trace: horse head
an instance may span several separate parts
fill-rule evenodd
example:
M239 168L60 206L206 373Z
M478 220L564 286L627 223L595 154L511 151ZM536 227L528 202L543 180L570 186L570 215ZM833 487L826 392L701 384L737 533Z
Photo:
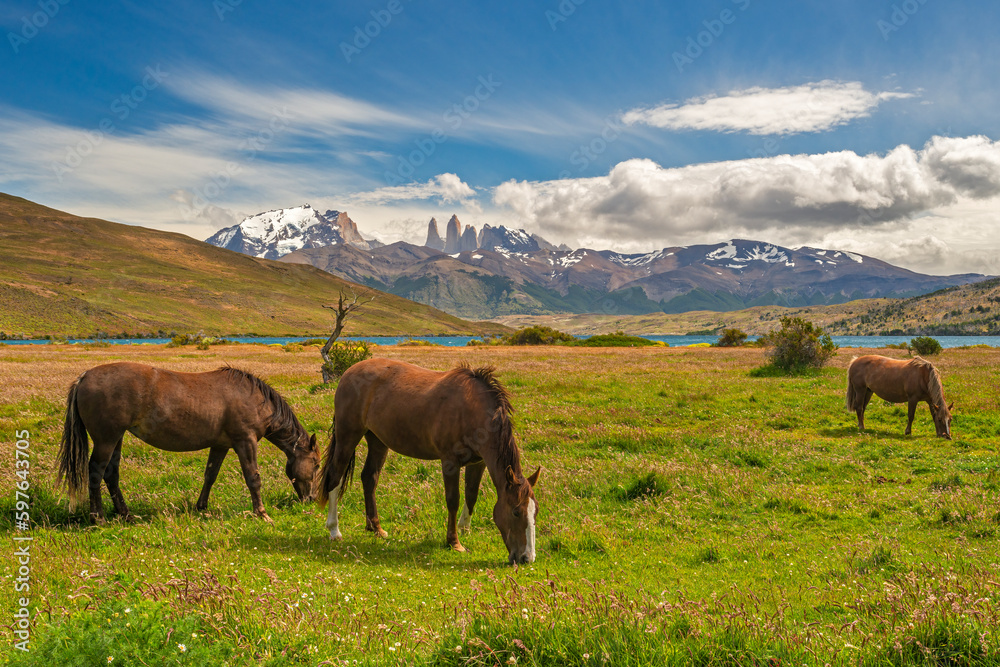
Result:
M509 553L509 564L522 563L532 563L535 559L535 521L538 510L538 505L534 497L533 488L537 482L540 472L540 467L528 479L515 472L509 465L506 469L506 487L499 495L493 511L494 521L498 527Z
M954 406L954 402L949 405L937 404L932 405L932 414L936 430L936 435L951 440L951 422L952 420L951 411Z
M286 474L293 486L299 499L304 502L310 502L316 497L316 483L320 467L320 454L315 435L310 436L305 429L301 429L294 447L288 457L285 469Z

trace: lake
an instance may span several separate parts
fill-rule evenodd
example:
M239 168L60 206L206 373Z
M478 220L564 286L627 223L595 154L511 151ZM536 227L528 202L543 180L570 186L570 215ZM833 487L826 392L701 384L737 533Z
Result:
M464 346L475 337L467 336L433 336L411 337L404 336L390 337L376 337L342 337L341 340L364 340L381 345L394 345L400 342L413 339L450 347ZM877 348L909 341L914 336L832 336L833 341L840 347L856 347ZM950 348L982 344L994 347L1000 347L1000 336L936 336L943 348ZM642 336L650 340L661 341L672 347L709 343L714 343L719 336L707 335L651 335ZM265 344L283 344L311 339L315 337L234 337L227 339L235 342ZM151 339L110 339L105 342L113 344L164 344L171 341L167 338L153 338ZM48 340L8 340L0 342L11 345L28 344L49 344ZM68 343L83 343L96 342L92 339L69 339ZM757 337L751 336L751 341Z

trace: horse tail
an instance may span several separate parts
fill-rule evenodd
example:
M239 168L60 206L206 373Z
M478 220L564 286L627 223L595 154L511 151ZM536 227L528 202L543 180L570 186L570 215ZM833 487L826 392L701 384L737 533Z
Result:
M81 374L71 385L68 393L66 414L58 458L59 462L58 479L59 484L65 483L70 501L70 510L75 509L80 493L88 479L88 458L89 444L87 431L78 410L77 399L78 386L85 374Z
M854 363L857 359L857 357L853 357L848 367L848 381L845 404L846 410L853 411L857 409L856 405L859 399L858 393L854 387L854 383L852 381L852 368Z
M334 481L334 455L336 447L336 428L334 416L330 431L330 441L320 474L320 483L316 500L321 509L327 505L331 491L340 486L337 499L339 501L353 478L356 459L356 450L352 454L344 474L338 479Z

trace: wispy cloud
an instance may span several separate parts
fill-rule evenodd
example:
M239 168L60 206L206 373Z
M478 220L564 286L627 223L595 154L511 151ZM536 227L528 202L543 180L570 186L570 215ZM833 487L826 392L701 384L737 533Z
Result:
M431 200L446 204L456 203L468 209L477 211L481 210L475 199L477 192L454 173L444 173L436 176L425 182L379 188L371 191L352 193L342 198L349 205L383 205L392 203Z
M856 119L866 117L884 100L912 98L912 93L888 92L873 93L866 90L860 82L824 81L796 86L770 89L758 87L734 91L722 96L708 96L690 99L681 104L666 104L650 108L637 108L624 113L623 121L629 125L642 124L673 130L702 130L722 132L745 132L755 135L786 135L827 131Z

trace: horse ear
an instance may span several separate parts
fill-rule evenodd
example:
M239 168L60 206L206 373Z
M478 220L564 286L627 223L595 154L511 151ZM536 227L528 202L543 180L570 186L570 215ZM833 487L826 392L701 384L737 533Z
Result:
M531 487L535 486L538 480L540 473L541 467L540 469L540 465L533 474L529 477L527 479Z
M316 436L317 435L313 434L310 439L310 450L314 450L318 449L317 444Z
M515 472L511 466L507 466L505 473L507 484L510 487L516 486L517 482Z
M952 402L947 408L949 412L954 408L954 402Z

